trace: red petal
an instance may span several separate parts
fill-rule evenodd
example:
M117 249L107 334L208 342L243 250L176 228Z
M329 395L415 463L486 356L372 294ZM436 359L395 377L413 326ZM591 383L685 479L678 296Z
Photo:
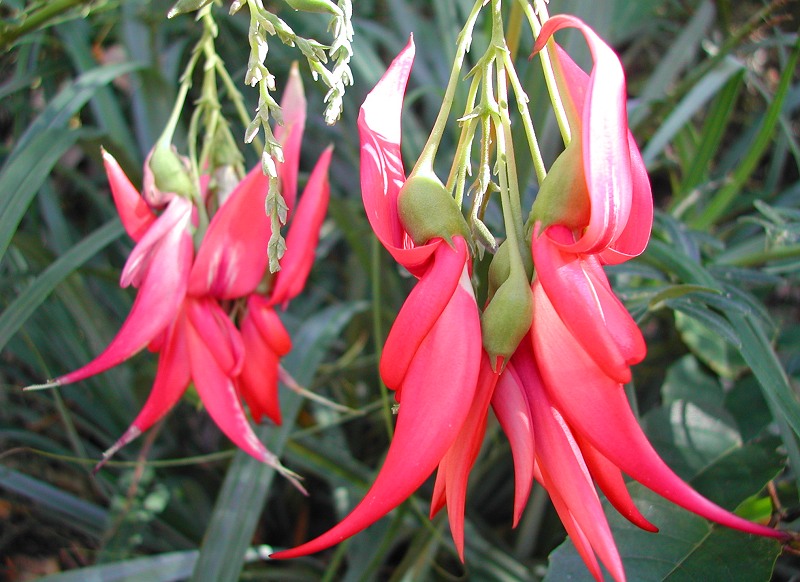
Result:
M596 258L592 256L581 256L560 250L555 241L562 242L565 238L572 236L566 228L557 225L551 227L541 236L534 232L532 247L537 279L559 316L575 338L606 373L621 383L629 382L631 378L628 357L631 351L644 356L645 347L641 334L630 316L611 291L603 286L608 284ZM598 276L604 279L595 285Z
M258 460L272 464L275 458L258 439L246 417L232 379L220 366L215 356L209 348L208 341L213 342L216 338L205 337L196 329L189 327L187 335L187 341L193 381L198 393L210 416L226 436L240 448Z
M396 430L384 463L373 484L363 499L343 521L321 536L296 548L276 553L271 557L279 559L298 557L323 550L366 528L403 502L429 477L453 442L466 418L475 393L481 351L480 328L476 303L471 288L458 287L445 310L418 351L410 367L402 388L403 398L398 415Z
M659 529L649 522L641 513L635 505L630 496L619 468L599 453L596 449L576 432L575 436L587 465L592 476L611 504L627 519L644 530L657 533Z
M270 221L264 206L269 183L258 164L237 186L213 217L200 247L190 275L189 293L196 296L209 295L222 299L231 299L245 296L254 291L263 278L268 262L267 247L271 233Z
M268 300L258 295L251 295L248 299L247 306L249 307L245 318L251 318L257 327L262 337L267 343L270 349L280 356L284 356L291 350L292 342L288 332L285 328L280 318Z
M467 258L466 243L462 237L453 237L454 249L445 244L438 245L432 265L412 290L396 318L385 343L380 362L381 377L389 388L395 390L399 388L402 383L410 364L423 341L439 318L452 296L464 271Z
M373 230L384 246L398 262L417 276L437 245L414 246L407 235L399 218L397 202L399 192L405 180L400 144L401 140L401 117L404 93L414 57L415 48L412 39L394 60L384 75L365 100L360 111L358 123L361 146L361 183L364 208Z
M516 527L529 497L533 479L533 473L535 438L528 400L514 366L513 357L499 378L492 400L492 406L499 422L510 443L514 465L515 479L514 511L513 526ZM523 339L523 343L528 343L530 339Z
M586 180L591 202L591 214L589 224L580 238L565 249L578 253L595 253L603 251L621 236L631 213L633 181L631 174L631 144L627 123L625 78L619 59L610 47L589 27L579 19L568 15L556 15L545 23L533 51L539 50L554 32L565 27L574 27L583 32L595 62L589 79L562 50L557 53L558 71L563 77L562 85L567 86L576 109L582 119L580 130ZM627 240L625 247L633 247L632 241Z
M550 492L557 491L569 512L595 552L617 580L624 580L623 566L599 499L578 446L569 428L559 413L549 402L534 362L526 360L517 362L519 374L528 395L536 436L536 457L545 487Z
M119 215L126 232L137 243L157 218L157 217L125 174L113 156L103 149L102 153L105 170L108 178L112 194Z
M320 233L320 229L327 211L329 196L328 168L333 148L329 147L321 155L310 177L297 208L286 239L286 251L281 261L281 268L276 277L274 286L270 296L270 303L286 306L288 302L302 291L313 263Z
M192 326L203 339L208 350L212 354L221 370L229 376L235 376L240 372L244 357L244 346L239 331L235 326L226 313L215 300L208 298L196 299L187 297L186 304L186 312Z
M152 255L130 312L116 336L102 353L90 363L77 370L56 379L57 384L67 384L90 377L117 365L136 354L159 335L176 317L186 293L187 281L193 253L192 239L186 230L188 215L185 224L180 223L166 234Z
M750 533L782 539L786 538L787 534L745 520L725 510L703 497L673 473L653 449L634 417L622 386L607 376L577 343L561 321L539 285L534 285L534 350L550 397L572 427L604 456L630 476L657 493L690 511L729 527Z
M475 395L467 417L458 435L439 465L438 483L440 474L444 474L444 489L449 523L454 542L462 562L464 561L464 518L467 486L470 472L480 451L485 433L489 405L499 376L493 372L488 356L483 351ZM431 504L431 518L441 508Z
M306 118L306 102L302 80L295 62L291 68L281 102L281 107L283 118L283 124L276 127L274 131L274 136L282 145L284 162L277 164L277 169L281 185L281 192L288 207L290 216L295 203L297 192L297 180L299 166L301 145Z
M278 394L278 369L280 356L271 349L267 339L263 337L258 326L248 312L241 324L241 333L245 349L245 357L241 372L235 380L240 393L246 402L256 423L261 422L264 414L280 426L282 420Z

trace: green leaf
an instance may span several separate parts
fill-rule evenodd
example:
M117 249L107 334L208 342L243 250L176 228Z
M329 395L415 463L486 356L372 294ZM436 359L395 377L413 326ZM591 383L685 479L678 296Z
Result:
M676 506L638 484L633 484L628 488L645 517L660 528L660 533L652 534L639 529L607 506L610 524L629 580L640 582L667 582L713 580L749 581L770 579L774 564L781 551L781 544L774 539L755 536L709 524L707 521ZM580 582L593 580L571 542L567 541L551 553L549 569L543 582L559 582L565 580Z
M229 468L203 541L199 558L192 575L193 582L209 581L221 582L238 580L244 562L245 550L249 545L275 474L275 469L257 461L239 450ZM284 360L284 366L300 385L309 384L329 347L353 316L367 307L364 302L351 302L332 306L307 319L293 339L293 349ZM281 395L284 424L278 428L264 425L257 427L256 432L270 450L280 456L294 427L294 421L304 400L298 393L285 391Z
M0 488L16 493L29 499L50 515L76 528L93 535L98 536L104 531L108 517L106 510L49 484L14 470L0 466Z
M146 580L150 582L170 582L186 579L191 573L197 560L199 552L198 550L179 552L172 552L73 570L41 578L39 582L128 582L136 580ZM244 562L251 562L263 559L273 550L268 546L260 546L246 550Z
M124 232L120 220L112 220L66 252L35 279L31 283L26 291L18 295L14 301L10 303L0 316L0 351L4 348L6 344L49 295L58 284L92 257L100 250L118 238Z

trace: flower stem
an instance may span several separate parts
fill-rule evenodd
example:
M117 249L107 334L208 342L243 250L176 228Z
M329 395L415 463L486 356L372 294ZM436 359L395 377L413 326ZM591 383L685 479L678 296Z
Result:
M465 56L469 49L472 39L472 31L485 0L477 0L472 9L463 28L459 34L456 55L441 107L428 139L416 164L409 177L413 176L420 172L428 173L433 171L433 163L440 144L453 102Z

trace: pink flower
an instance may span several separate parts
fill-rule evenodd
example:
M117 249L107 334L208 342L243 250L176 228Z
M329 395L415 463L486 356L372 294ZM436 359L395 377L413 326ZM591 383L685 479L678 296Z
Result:
M147 346L160 353L158 369L151 393L139 414L121 438L104 455L104 461L163 417L177 402L192 382L212 419L235 444L257 459L274 466L301 489L295 475L284 468L256 437L239 398L246 400L257 422L265 415L280 423L277 388L280 359L291 349L291 341L273 307L286 304L302 290L310 270L329 199L328 168L333 150L326 149L313 170L299 204L295 205L300 144L305 118L305 102L300 77L294 70L284 96L285 125L274 133L284 144L285 159L277 166L287 205L295 211L288 234L289 247L283 259L283 268L276 276L267 276L267 244L272 230L263 206L269 185L259 168L251 171L223 201L208 226L195 257L192 238L194 206L188 197L157 189L152 162L145 167L147 192L140 196L110 154L103 153L114 200L126 230L137 243L122 272L121 284L139 289L130 314L108 348L89 364L53 381L55 385L67 384L95 375L130 358ZM240 320L241 331L219 301L246 298L247 309ZM164 206L164 211L156 215L153 206ZM168 154L164 159L171 164L177 159Z
M344 520L323 535L296 548L276 553L274 558L289 558L320 551L366 528L403 502L432 474L453 444L469 415L477 387L481 348L479 317L468 271L469 252L463 236L453 233L450 243L439 237L416 244L400 217L399 198L406 180L400 153L400 119L404 92L414 55L414 45L410 43L397 57L363 104L359 118L361 142L361 176L364 207L375 234L395 259L420 279L403 305L387 339L380 365L381 375L400 403L395 432L384 463L373 484L363 499Z

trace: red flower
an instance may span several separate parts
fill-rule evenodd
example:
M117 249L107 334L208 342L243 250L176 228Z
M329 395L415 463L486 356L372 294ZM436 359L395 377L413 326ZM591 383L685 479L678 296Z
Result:
M263 206L269 183L258 167L250 172L225 199L213 217L193 260L192 226L193 204L187 197L157 189L151 164L145 166L147 193L140 195L111 156L103 153L114 200L126 231L137 243L122 272L121 285L139 288L131 311L116 337L101 355L82 368L53 380L52 385L68 384L95 375L130 358L146 346L160 353L158 369L151 393L132 425L104 455L104 460L158 421L174 406L192 382L214 422L238 446L259 460L274 466L299 486L295 477L257 440L239 398L246 400L257 422L264 414L280 423L277 380L280 360L291 348L291 341L273 307L286 304L302 290L311 267L329 197L327 172L332 149L324 151L311 175L300 202L295 209L299 151L305 117L305 102L300 78L294 70L284 96L285 127L275 130L276 137L283 140L285 157L278 165L280 181L288 207L296 210L288 235L289 246L278 275L267 277L267 244L272 230ZM248 298L240 330L218 301ZM159 216L152 210L154 204L167 205Z
M296 548L273 554L274 558L289 558L320 551L366 528L403 502L428 478L445 457L468 418L476 391L481 353L480 325L476 303L468 272L469 255L466 242L461 234L453 232L449 242L440 237L415 243L407 225L400 218L399 198L406 180L400 153L400 119L404 92L414 55L414 43L410 43L397 57L363 104L358 121L361 139L361 178L364 207L375 234L396 260L420 279L403 305L386 342L380 364L381 376L400 404L395 432L384 463L373 484L362 500L343 521L321 536Z

